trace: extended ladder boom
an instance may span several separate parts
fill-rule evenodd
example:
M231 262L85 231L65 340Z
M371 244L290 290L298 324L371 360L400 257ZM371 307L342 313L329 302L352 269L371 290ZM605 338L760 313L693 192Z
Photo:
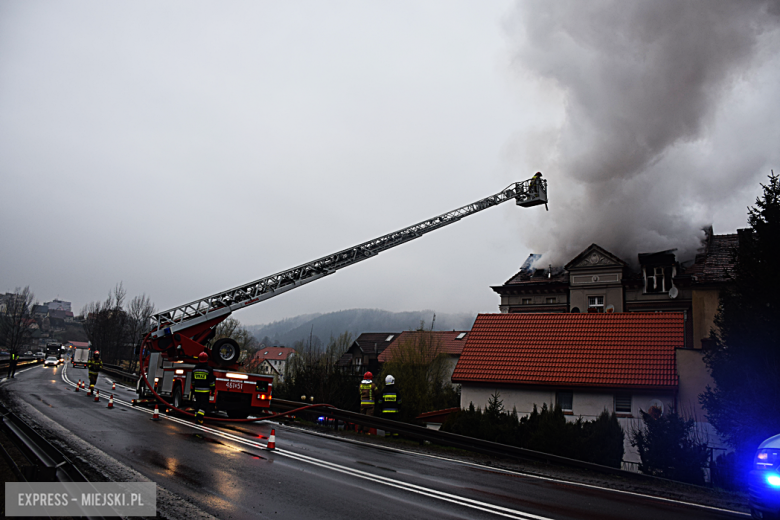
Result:
M235 310L263 301L333 273L338 270L374 256L381 252L410 241L432 231L458 221L463 218L515 198L518 205L526 207L547 203L547 185L545 180L538 178L514 183L500 192L449 212L316 260L192 302L159 313L151 317L154 324L152 335L158 338L179 331L185 334L184 330L206 322L219 322Z

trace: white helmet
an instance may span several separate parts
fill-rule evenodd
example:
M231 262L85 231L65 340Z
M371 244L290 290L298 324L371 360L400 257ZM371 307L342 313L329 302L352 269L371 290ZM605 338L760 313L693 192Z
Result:
M395 379L392 375L388 375L387 377L386 375L385 384L387 385L391 385L395 383Z

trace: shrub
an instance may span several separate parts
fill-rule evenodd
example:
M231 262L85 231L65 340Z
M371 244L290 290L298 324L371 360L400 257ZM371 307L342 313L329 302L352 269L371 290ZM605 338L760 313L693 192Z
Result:
M458 434L547 453L619 468L622 463L624 434L614 413L610 414L605 410L595 421L568 421L559 406L551 410L544 403L540 412L535 405L531 414L520 419L515 409L510 412L504 410L500 395L497 391L491 396L484 412L470 403L469 408L450 416L441 427L442 430Z
M655 406L648 412L640 411L644 426L632 432L632 446L637 447L641 459L640 468L643 473L700 485L704 485L704 476L702 468L707 464L708 455L706 443L700 441L694 428L694 419L683 419L673 408L663 415Z

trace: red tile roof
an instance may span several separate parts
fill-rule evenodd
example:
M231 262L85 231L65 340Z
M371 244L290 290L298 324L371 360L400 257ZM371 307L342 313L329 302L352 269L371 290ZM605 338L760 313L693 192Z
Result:
M420 334L432 334L436 340L440 342L440 353L452 355L460 355L465 345L470 333L466 331L405 331L394 341L379 355L378 360L381 363L388 361L399 348L401 344L415 340ZM457 339L461 334L465 335L461 339Z
M461 407L454 407L452 408L432 411L423 413L417 416L416 419L424 421L430 423L442 423L452 414L461 411Z
M477 317L452 377L453 383L495 383L570 386L643 388L676 387L678 383L675 349L684 347L684 319L682 313L615 313L611 314L481 314Z
M260 361L264 359L287 360L290 355L295 352L295 349L288 347L263 347L256 352L253 359Z

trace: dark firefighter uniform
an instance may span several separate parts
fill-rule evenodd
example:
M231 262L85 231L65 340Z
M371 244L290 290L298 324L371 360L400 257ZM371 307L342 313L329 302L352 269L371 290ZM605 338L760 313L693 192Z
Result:
M529 184L529 191L530 195L535 196L539 196L539 189L542 185L541 180L542 176L541 172L537 172L532 178Z
M15 375L16 368L18 361L18 354L14 352L13 351L10 355L9 366L7 378L14 378L14 373Z
M398 420L400 402L395 385L395 380L389 376L387 380L392 381L391 383L387 383L383 391L381 399L382 405L382 418L392 420ZM398 436L398 432L392 432L386 431L385 434L386 437L394 436Z
M192 371L192 383L193 391L198 410L196 413L196 418L199 423L202 423L205 412L208 406L210 393L215 389L215 377L211 368L207 362L199 362Z
M103 364L99 357L100 356L93 356L93 358L87 363L88 373L90 383L89 388L93 390L97 381L99 370L102 368Z

